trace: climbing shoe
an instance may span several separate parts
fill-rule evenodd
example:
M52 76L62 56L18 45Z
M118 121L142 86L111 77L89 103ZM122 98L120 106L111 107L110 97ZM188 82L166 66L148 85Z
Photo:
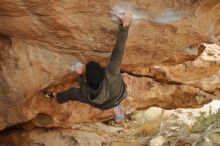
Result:
M49 91L44 91L42 92L44 97L51 98L55 98L54 93Z

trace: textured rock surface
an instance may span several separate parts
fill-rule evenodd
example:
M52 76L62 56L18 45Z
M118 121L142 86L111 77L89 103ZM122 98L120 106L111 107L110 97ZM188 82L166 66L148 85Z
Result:
M112 117L112 110L106 111L102 111L77 102L71 102L61 105L53 101L45 99L41 96L40 91L50 86L51 90L61 91L69 87L74 81L74 75L70 74L68 70L69 66L72 62L79 61L85 63L90 60L96 60L105 65L115 41L118 24L112 21L111 11L117 4L116 0L85 1L77 0L61 0L63 1L48 0L44 1L40 0L1 0L0 5L0 109L0 129L20 123L28 121L34 118L33 123L42 126L52 127L50 126L67 127L74 123L88 122L104 120ZM136 10L146 17L131 25L127 47L122 68L125 80L128 85L129 97L123 104L128 109L143 108L148 106L155 105L170 109L180 107L197 107L209 101L217 95L219 95L219 59L219 49L216 45L214 50L209 50L207 56L201 56L199 54L202 52L203 48L198 49L199 44L205 42L217 42L220 34L220 0L204 0L200 1L192 0L181 0L177 2L168 0L150 0L146 2L145 0L134 1L131 2L136 5ZM173 66L157 66L160 65L169 65L178 64ZM200 57L195 61L188 61L196 59L198 54ZM209 85L205 84L210 81Z
M34 145L39 146L43 145L48 146L102 146L103 141L104 142L103 138L96 134L96 133L71 130L72 129L56 129L52 130L44 129L35 129L35 130L23 132L19 131L14 131L14 135L8 136L10 137L5 137L5 139L1 139L1 144L4 144L13 146L20 145L25 146L29 146Z
M125 120L124 124L119 127L119 125L115 126L109 124L113 122L111 121L103 123L94 123L80 124L74 125L67 129L59 128L50 129L44 128L37 128L30 130L13 129L6 132L0 133L0 144L7 146L53 146L144 146L146 145L159 146L160 143L164 143L164 145L170 146L171 144L181 146L191 145L201 137L205 133L201 132L193 132L192 128L191 128L196 119L196 117L200 115L201 111L209 114L210 110L215 111L219 109L220 105L220 100L215 100L210 103L206 105L201 108L193 109L185 109L165 110L158 107L151 107L146 110L137 110L129 116L132 116ZM204 141L205 142L213 143L213 145L217 145L220 143L219 138L220 135L217 133L211 132L206 136L210 138L208 141L207 137Z

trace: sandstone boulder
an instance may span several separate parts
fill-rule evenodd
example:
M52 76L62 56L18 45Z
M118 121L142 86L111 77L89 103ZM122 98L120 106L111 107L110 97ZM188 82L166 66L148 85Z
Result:
M62 105L53 100L44 99L41 94L41 91L46 88L57 91L65 90L75 83L75 75L69 72L69 67L71 63L78 61L85 63L90 60L95 60L105 66L115 42L119 23L112 19L113 13L125 8L122 6L131 7L135 12L135 20L131 26L127 43L126 51L122 68L124 79L128 86L129 96L123 103L127 110L132 110L136 108L143 108L154 105L169 109L181 107L198 107L210 101L219 94L219 51L219 47L215 46L213 52L211 50L207 57L200 57L205 48L200 46L201 43L218 43L220 32L220 0L178 0L180 1L160 0L135 0L131 2L118 3L118 0L107 0L95 1L87 0L83 1L79 0L63 0L59 1L51 0L1 0L0 5L0 118L0 130L13 125L31 120L36 125L46 127L68 127L74 123L100 121L112 118L113 113L112 110L104 111L99 110L87 105L73 101ZM209 87L205 82L210 82Z

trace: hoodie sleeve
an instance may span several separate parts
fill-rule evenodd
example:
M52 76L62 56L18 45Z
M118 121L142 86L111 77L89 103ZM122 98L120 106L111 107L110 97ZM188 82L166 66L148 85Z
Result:
M124 53L124 50L126 42L128 35L129 26L127 27L120 26L120 30L118 34L116 43L113 49L110 59L110 63L107 65L106 70L113 74L119 74L120 72L120 66L122 62Z

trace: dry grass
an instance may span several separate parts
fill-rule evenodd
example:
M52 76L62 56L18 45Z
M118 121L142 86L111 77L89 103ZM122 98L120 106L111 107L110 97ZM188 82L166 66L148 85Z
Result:
M158 119L154 121L148 121L144 123L139 127L137 128L135 133L136 135L147 136L154 135L158 133L160 129L161 120L159 119Z

